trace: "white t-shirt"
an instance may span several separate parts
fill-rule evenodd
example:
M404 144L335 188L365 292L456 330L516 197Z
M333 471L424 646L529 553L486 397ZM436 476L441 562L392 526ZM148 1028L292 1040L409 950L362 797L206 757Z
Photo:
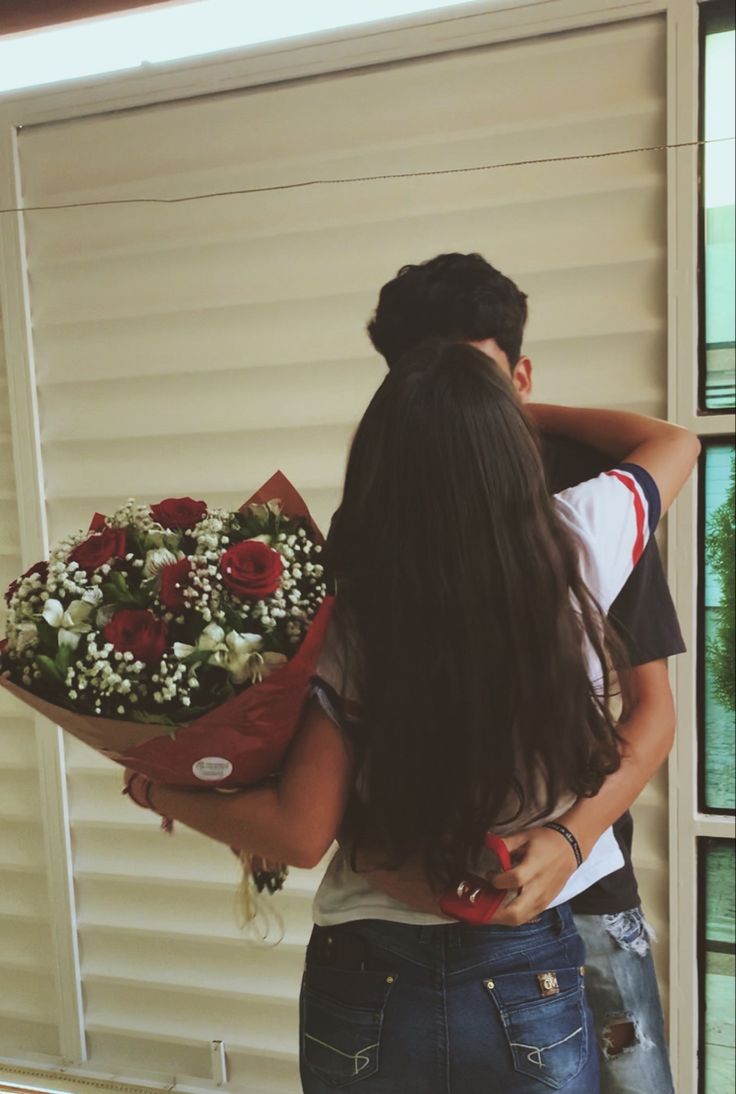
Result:
M657 486L649 473L635 464L625 464L553 496L560 516L576 538L580 548L580 571L584 582L605 614L610 608L634 568L659 520L660 500ZM366 918L421 925L447 924L446 918L416 911L371 885L365 874L351 870L348 854L337 848L315 897L313 910L314 920L321 927ZM584 863L575 872L548 907L553 907L576 896L607 875L623 867L624 859L611 827L597 841ZM339 699L354 701L358 698L346 687L339 651L332 630L326 640L318 666L315 692L323 708L339 726L345 722ZM492 831L501 836L525 829L523 816L510 825L493 827ZM591 648L588 655L588 672L594 684L600 679L601 668ZM563 814L574 803L573 794L561 799L547 821ZM481 856L473 871L482 875L495 867L492 858Z

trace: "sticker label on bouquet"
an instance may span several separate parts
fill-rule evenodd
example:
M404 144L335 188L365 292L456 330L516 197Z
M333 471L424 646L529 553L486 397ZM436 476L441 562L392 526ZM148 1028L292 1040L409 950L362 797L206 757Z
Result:
M228 777L233 772L233 764L227 759L220 757L205 757L195 762L192 768L193 774L202 781L218 781Z

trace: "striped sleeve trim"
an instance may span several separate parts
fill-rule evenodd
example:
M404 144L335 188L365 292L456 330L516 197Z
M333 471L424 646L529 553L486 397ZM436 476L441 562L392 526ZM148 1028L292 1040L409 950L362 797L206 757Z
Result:
M632 555L632 564L636 566L649 538L656 529L661 511L661 501L659 491L655 481L649 472L641 466L631 463L623 463L605 474L620 481L631 493L636 523L636 532Z

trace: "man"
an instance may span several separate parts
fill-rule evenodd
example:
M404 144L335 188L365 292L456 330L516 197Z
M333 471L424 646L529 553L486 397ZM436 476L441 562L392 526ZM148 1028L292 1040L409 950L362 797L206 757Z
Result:
M576 923L586 945L588 998L596 1020L602 1054L602 1091L606 1094L624 1094L645 1089L652 1094L673 1092L662 1013L650 947L651 932L643 915L631 859L633 823L628 807L667 756L674 734L674 712L665 659L685 649L656 544L653 539L609 613L629 650L636 705L622 726L622 769L608 779L598 796L576 804L575 835L588 850L611 822L624 857L624 866L572 901ZM532 396L532 362L520 352L527 315L526 294L477 254L444 254L418 265L405 266L381 290L376 311L367 328L374 346L391 368L404 353L428 337L439 336L472 343L510 376L523 402ZM518 898L493 920L513 924L531 918L559 892L574 867L566 841L554 831L540 828L506 841L522 858L521 866L495 879L502 888L522 889ZM563 438L545 438L544 457L550 491L556 492L595 476L607 468L604 456ZM385 872L372 872L373 883L400 898L411 894Z

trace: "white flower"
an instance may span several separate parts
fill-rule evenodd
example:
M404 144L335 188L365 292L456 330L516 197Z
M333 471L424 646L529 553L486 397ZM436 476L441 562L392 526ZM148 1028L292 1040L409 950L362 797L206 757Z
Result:
M287 661L286 656L280 653L268 652L262 654L259 649L262 644L261 636L253 634L242 634L232 631L227 635L226 642L229 652L226 666L235 684L243 684L249 679L253 682L258 682L271 671Z
M196 646L180 643L174 643L174 654L181 661L193 653L201 651L210 651L214 653L219 650L227 650L224 644L225 634L223 628L211 622L203 631L199 638Z
M102 631L111 620L116 610L115 605L105 605L98 609L95 616L95 622L98 629Z
M261 653L262 639L260 635L253 633L239 633L233 630L226 634L222 627L213 623L207 626L200 636L196 647L182 643L175 643L174 654L180 661L198 651L209 652L207 662L211 665L223 668L228 672L234 684L241 685L249 681L258 681L271 670L287 660L284 655L276 653Z
M79 643L81 635L92 630L89 619L94 610L93 605L82 600L74 600L65 611L59 600L49 599L45 603L42 615L47 623L58 630L58 641L60 646L66 645L75 650Z
M275 669L286 663L288 659L285 655L274 652L268 652L262 655L256 655L258 658L258 662L252 665L251 672L253 682L258 682Z
M82 595L81 600L96 607L103 601L103 595L102 590L98 587L93 588L88 588Z
M258 634L240 634L232 630L227 636L225 642L225 649L222 653L222 665L226 668L235 684L243 684L247 681L253 679L253 670L262 659L259 650L263 640Z
M38 635L37 627L34 622L23 622L18 625L15 638L15 648L19 653L36 643Z
M144 576L149 577L155 577L159 575L162 569L169 565L176 563L179 559L179 555L164 547L158 547L147 552L144 568Z

